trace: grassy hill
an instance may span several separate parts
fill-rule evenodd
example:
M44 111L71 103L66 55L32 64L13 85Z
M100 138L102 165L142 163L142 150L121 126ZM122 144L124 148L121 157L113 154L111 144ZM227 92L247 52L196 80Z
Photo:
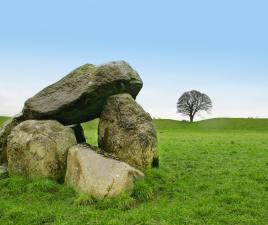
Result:
M186 122L181 122L170 120L155 120L159 138L160 154L160 168L147 172L146 180L137 184L133 196L123 195L117 198L109 200L95 201L85 196L76 194L73 190L63 185L59 185L49 180L38 180L30 181L20 178L10 178L0 181L0 224L92 224L113 224L117 225L146 224L213 224L268 225L268 119L211 119L190 124ZM97 120L89 123L83 124L88 142L92 144L97 144Z
M211 119L199 121L191 124L191 123L183 121L170 120L166 119L155 120L156 125L161 129L161 130L166 128L169 130L170 128L181 129L189 129L193 131L202 131L206 130L207 131L211 130L213 131L217 130L221 131L228 130L232 130L253 131L263 131L268 130L268 119L251 119L229 118L217 118L215 119Z

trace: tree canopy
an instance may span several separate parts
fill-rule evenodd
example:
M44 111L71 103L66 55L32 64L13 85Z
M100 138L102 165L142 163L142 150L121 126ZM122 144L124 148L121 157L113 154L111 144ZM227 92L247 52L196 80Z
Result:
M205 94L195 90L194 90L183 93L182 96L178 99L177 106L177 112L185 116L189 116L190 120L190 122L193 122L195 116L198 112L203 111L210 112L210 111L212 108L212 102L209 96Z

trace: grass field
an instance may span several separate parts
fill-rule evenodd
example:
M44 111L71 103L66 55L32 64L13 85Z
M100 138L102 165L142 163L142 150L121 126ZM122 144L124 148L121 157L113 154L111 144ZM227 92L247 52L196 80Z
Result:
M163 224L215 225L219 224L268 225L268 119L212 119L191 124L169 120L156 120L155 123L158 131L160 150L160 168L148 171L146 180L136 184L135 190L132 196L125 194L114 199L99 201L86 196L76 194L72 189L48 180L39 180L29 181L16 177L0 180L0 224L6 225L11 224L21 225L42 224L90 225L99 224L129 225L140 224ZM97 120L84 125L88 142L96 145L97 137Z

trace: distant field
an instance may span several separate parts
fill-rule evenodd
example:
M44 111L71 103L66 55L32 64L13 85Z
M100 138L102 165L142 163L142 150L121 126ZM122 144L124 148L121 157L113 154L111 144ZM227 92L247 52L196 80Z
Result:
M9 117L1 117L0 115L0 128L2 126L5 121L9 119Z
M0 181L0 224L62 224L66 225L103 224L125 225L143 224L164 224L215 225L219 224L268 225L268 119L211 119L192 124L170 120L155 120L159 138L160 152L160 168L148 171L146 181L139 185L135 196L126 196L116 199L93 202L83 201L83 197L77 195L71 189L47 180L36 180L31 182L20 178L11 178ZM89 123L84 124L85 132L89 143L97 145L97 120ZM4 119L0 118L0 125Z

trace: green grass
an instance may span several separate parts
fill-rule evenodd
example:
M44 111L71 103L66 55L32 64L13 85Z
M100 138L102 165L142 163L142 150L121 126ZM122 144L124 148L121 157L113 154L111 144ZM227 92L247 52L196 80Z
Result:
M156 120L155 123L158 131L160 150L160 168L146 172L146 180L137 183L132 196L124 194L114 199L96 200L89 196L76 194L72 189L49 180L41 180L29 181L17 177L0 180L0 224L65 224L75 225L94 224L113 224L117 225L152 224L168 224L215 225L219 224L268 225L268 119L212 119L191 124L169 120ZM97 144L97 120L84 125L88 143Z
M1 128L5 121L6 121L10 118L8 117L0 117L0 126Z

